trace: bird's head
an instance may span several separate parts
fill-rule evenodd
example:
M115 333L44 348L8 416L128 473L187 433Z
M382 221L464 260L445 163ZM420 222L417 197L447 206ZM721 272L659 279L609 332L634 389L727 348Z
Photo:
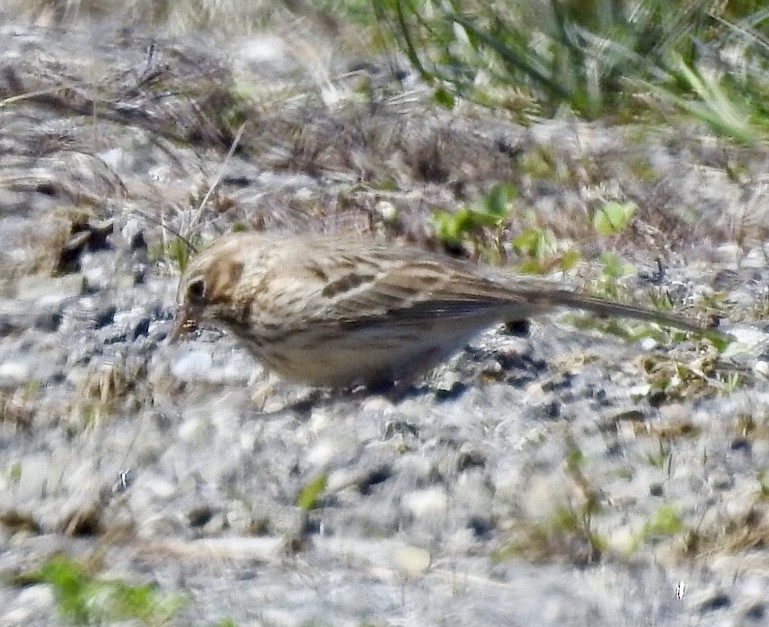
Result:
M176 297L176 311L174 327L171 336L172 341L197 329L200 323L208 322L225 326L227 321L233 317L237 289L243 270L242 251L238 245L238 238L224 238L194 258L181 277Z

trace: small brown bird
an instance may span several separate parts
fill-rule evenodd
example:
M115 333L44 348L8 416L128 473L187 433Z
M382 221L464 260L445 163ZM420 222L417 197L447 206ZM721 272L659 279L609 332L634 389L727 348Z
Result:
M361 384L376 388L396 382L408 382L462 347L475 334L496 322L518 320L562 306L592 311L597 314L641 319L687 330L702 331L701 326L685 318L566 291L543 279L524 277L487 278L480 266L386 242L352 238L305 235L287 237L256 233L225 235L193 259L181 278L177 296L177 317L172 339L197 328L199 323L208 323L234 334L257 359L286 379L322 386L345 387Z

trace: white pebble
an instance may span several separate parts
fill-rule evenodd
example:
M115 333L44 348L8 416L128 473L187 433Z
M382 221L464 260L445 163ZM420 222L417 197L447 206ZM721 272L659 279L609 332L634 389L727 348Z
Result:
M651 351L658 346L658 342L654 338L650 337L645 337L647 338L642 339L640 343L641 348L645 351Z
M448 499L445 489L439 487L435 487L410 493L404 496L402 501L404 508L417 518L434 515L443 515L447 509Z
M184 381L196 381L208 378L208 374L211 369L213 361L211 354L204 351L190 351L172 363L171 370L172 374L178 379Z
M754 364L754 369L756 373L766 378L769 378L769 362L763 360L759 360Z
M28 382L31 375L30 367L28 363L20 362L6 362L1 364L0 365L0 381L6 382L12 384L18 384Z
M398 211L394 204L388 201L381 200L376 205L376 210L385 222L389 222L394 221L398 215Z

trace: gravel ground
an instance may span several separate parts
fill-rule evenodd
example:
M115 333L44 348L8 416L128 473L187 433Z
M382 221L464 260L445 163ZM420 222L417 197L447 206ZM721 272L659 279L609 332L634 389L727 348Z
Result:
M375 108L357 103L348 70L360 61L334 55L326 69L333 81L326 84L286 52L293 40L264 36L217 46L157 39L150 55L147 38L98 31L32 28L4 25L0 40L0 517L0 625L55 625L64 619L56 587L29 576L57 554L86 565L98 580L152 586L163 600L183 599L170 624L304 625L627 624L765 624L769 569L766 469L769 456L768 334L761 318L766 306L765 150L732 150L697 129L633 129L547 121L525 129L481 111L435 111L418 84L408 88L409 106L391 94L404 88L372 64ZM432 210L462 207L500 181L513 181L540 224L584 252L579 272L562 280L589 283L603 250L617 250L637 271L621 281L621 293L639 299L664 292L682 313L722 312L735 341L719 352L710 341L562 312L532 321L529 329L491 328L396 403L374 394L337 395L274 381L230 338L209 329L180 344L168 343L178 271L170 228L203 243L232 227L340 231L410 240L436 247L426 226ZM640 209L627 237L585 239L585 216L606 198L635 201ZM576 174L560 179L535 176L521 164L543 153ZM225 110L243 114L252 124L241 136L221 130ZM257 90L250 110L231 94L245 82ZM737 183L726 170L737 160L752 175ZM640 158L653 170L644 180L631 173ZM149 623L165 621L161 607Z

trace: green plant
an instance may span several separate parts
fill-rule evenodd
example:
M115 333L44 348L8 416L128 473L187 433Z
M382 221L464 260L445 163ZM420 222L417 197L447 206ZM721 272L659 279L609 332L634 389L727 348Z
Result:
M767 11L750 2L716 5L710 0L677 3L666 0L523 0L513 3L496 0L375 0L374 9L392 43L399 47L422 78L434 86L435 101L451 108L459 97L494 107L520 107L524 117L530 114L534 101L543 115L552 116L565 106L582 117L593 119L610 114L635 114L652 103L648 93L742 141L753 141L755 129L767 129L769 86L765 77L769 61L767 41Z
M199 238L195 237L185 238L175 235L167 239L165 237L161 242L150 248L149 255L149 259L154 262L165 261L173 264L178 269L179 273L183 273L192 257L203 241Z
M532 226L525 229L512 240L511 244L514 251L523 257L517 268L519 272L526 274L547 274L556 268L564 273L574 268L581 258L581 254L576 250L564 247L562 243L551 229L537 226Z
M769 477L766 472L761 472L758 477L759 489L758 488L757 500L762 501L769 501Z
M22 466L21 462L16 462L12 463L7 472L9 480L13 483L19 483L22 477Z
M599 503L599 492L584 473L585 458L569 436L570 448L567 452L565 463L565 472L574 488L574 497L569 503L555 505L548 519L529 522L522 522L514 532L517 537L495 554L496 559L505 559L515 556L524 556L536 561L554 560L559 561L565 559L574 563L587 564L598 562L605 552L608 545L606 539L593 529L593 517L601 511Z
M644 541L657 538L666 537L678 534L684 531L685 527L675 507L671 505L665 505L654 513L650 520L645 523L640 534L640 539Z
M28 575L25 579L29 582L50 584L54 590L60 612L64 618L76 624L102 624L133 620L148 625L157 625L165 623L178 613L186 601L178 595L170 596L161 594L150 585L131 585L118 580L106 580L98 579L83 564L64 555L56 555L49 559L39 570Z
M677 82L685 87L684 93L680 94L665 85L656 85L647 83L648 88L662 101L673 105L680 110L705 123L718 133L728 136L741 143L748 144L755 143L760 136L758 129L751 121L751 111L741 99L735 97L729 88L722 71L714 71L710 68L691 66L678 56L671 61L671 73L675 75ZM689 94L697 96L693 99Z
M167 241L164 252L164 256L170 258L176 265L180 272L184 272L190 260L192 252L190 249L189 243L178 237L174 237Z
M499 561L521 556L536 562L568 562L583 565L599 562L609 543L605 538L592 529L590 518L586 518L583 513L568 505L555 507L548 520L519 523L512 530L516 538L494 553L494 558Z
M610 252L601 253L599 260L601 264L603 277L613 283L617 280L631 275L635 273L635 268L632 264L625 262L615 254Z
M650 465L656 468L663 469L669 474L671 468L673 456L672 447L660 437L658 441L658 449L656 453L648 453L646 457L647 460Z
M312 478L302 489L297 499L297 506L302 510L306 512L318 507L320 500L327 485L328 476L322 473Z
M593 217L593 227L598 234L607 236L619 234L626 229L637 209L636 203L628 202L623 203L612 201L603 204L595 213Z
M516 188L509 184L497 184L491 190L481 201L469 207L464 207L455 212L437 211L433 214L432 219L437 238L446 246L455 246L461 243L465 238L479 238L485 228L498 228L508 215L510 211L510 207L517 194Z

